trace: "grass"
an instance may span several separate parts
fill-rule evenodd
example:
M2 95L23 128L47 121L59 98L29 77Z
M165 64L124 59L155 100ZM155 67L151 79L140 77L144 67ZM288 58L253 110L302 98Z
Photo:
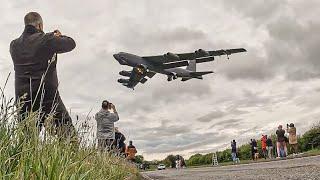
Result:
M320 148L317 148L304 152L304 156L315 156L320 155Z
M92 179L96 180L103 179L112 179L116 180L123 179L139 179L139 173L135 166L127 162L123 159L104 152L97 151L94 145L79 147L77 143L70 143L70 141L58 139L57 137L52 136L44 140L39 137L39 133L35 127L35 123L38 119L40 113L36 112L30 113L23 122L17 123L17 111L12 98L7 100L1 87L1 91L0 98L1 103L0 112L0 179L28 179L35 180L50 179L48 180L65 179L75 180L82 179Z

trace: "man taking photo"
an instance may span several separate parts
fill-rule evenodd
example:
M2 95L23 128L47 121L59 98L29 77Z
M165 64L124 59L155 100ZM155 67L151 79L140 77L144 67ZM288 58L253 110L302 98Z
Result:
M95 118L95 119L97 123L97 130L98 148L101 150L105 150L106 147L108 152L113 149L112 145L113 146L115 138L115 132L114 123L119 120L119 117L116 109L114 105L106 100L104 100L101 107L102 107L100 111L96 113Z
M62 101L58 89L58 80L56 67L57 61L57 54L69 52L73 50L76 46L75 42L72 38L65 36L58 30L48 33L44 33L43 28L43 20L39 13L35 12L30 12L25 15L24 20L25 27L21 36L10 43L10 51L14 66L15 74L15 93L17 102L20 109L20 120L27 118L30 112L40 111L41 116L38 120L37 125L40 130L43 125L46 118L50 115L52 115L53 123L50 128L54 134L63 137L70 135L70 133L75 133L71 118Z

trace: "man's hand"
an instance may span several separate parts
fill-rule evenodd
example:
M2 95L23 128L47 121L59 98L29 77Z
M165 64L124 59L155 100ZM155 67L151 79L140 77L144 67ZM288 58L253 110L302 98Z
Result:
M117 112L114 104L110 103L110 108L116 113Z
M57 36L58 37L62 36L61 32L59 30L55 30L54 32L54 36Z

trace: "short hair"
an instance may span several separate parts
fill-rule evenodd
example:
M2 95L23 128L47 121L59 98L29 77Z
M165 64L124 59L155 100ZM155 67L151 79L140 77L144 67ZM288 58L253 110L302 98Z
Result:
M29 25L31 25L35 27L38 26L38 25L43 23L42 18L39 13L35 12L30 12L26 14L24 18L24 22L26 26Z
M102 108L104 109L108 109L109 107L109 102L106 100L105 99L102 103Z

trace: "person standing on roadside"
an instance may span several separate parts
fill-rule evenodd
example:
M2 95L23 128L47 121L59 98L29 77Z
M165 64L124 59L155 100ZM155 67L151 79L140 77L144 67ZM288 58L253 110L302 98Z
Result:
M237 163L237 151L236 142L237 141L233 140L231 142L231 153L232 159L234 164Z
M266 149L267 147L268 158L271 159L273 158L273 143L271 138L269 137L271 136L269 136L266 141L266 147L267 145Z
M287 133L289 133L289 139L290 151L294 153L292 154L295 155L298 153L298 144L296 132L296 128L292 122L289 126L287 123Z
M282 129L282 125L279 125L278 128L277 132L276 130L277 140L277 158L284 157L286 157L287 153L286 152L287 147L286 149L285 134L285 130Z
M119 117L116 109L114 105L106 100L104 100L101 107L102 107L100 111L96 113L95 118L95 119L97 123L97 130L98 148L101 150L105 150L107 147L107 152L113 149L114 142L115 138L115 132L114 123L118 121Z
M265 159L266 159L267 155L267 151L266 147L267 147L266 143L267 139L267 135L262 135L261 142L262 154Z
M257 143L255 139L251 139L251 144L250 142L251 148L251 150L252 160L255 161L257 160L257 155L258 151L257 147Z
M137 152L136 148L134 147L136 146L134 146L132 141L129 141L129 144L126 149L127 159L128 160L132 162L135 162L135 156Z

